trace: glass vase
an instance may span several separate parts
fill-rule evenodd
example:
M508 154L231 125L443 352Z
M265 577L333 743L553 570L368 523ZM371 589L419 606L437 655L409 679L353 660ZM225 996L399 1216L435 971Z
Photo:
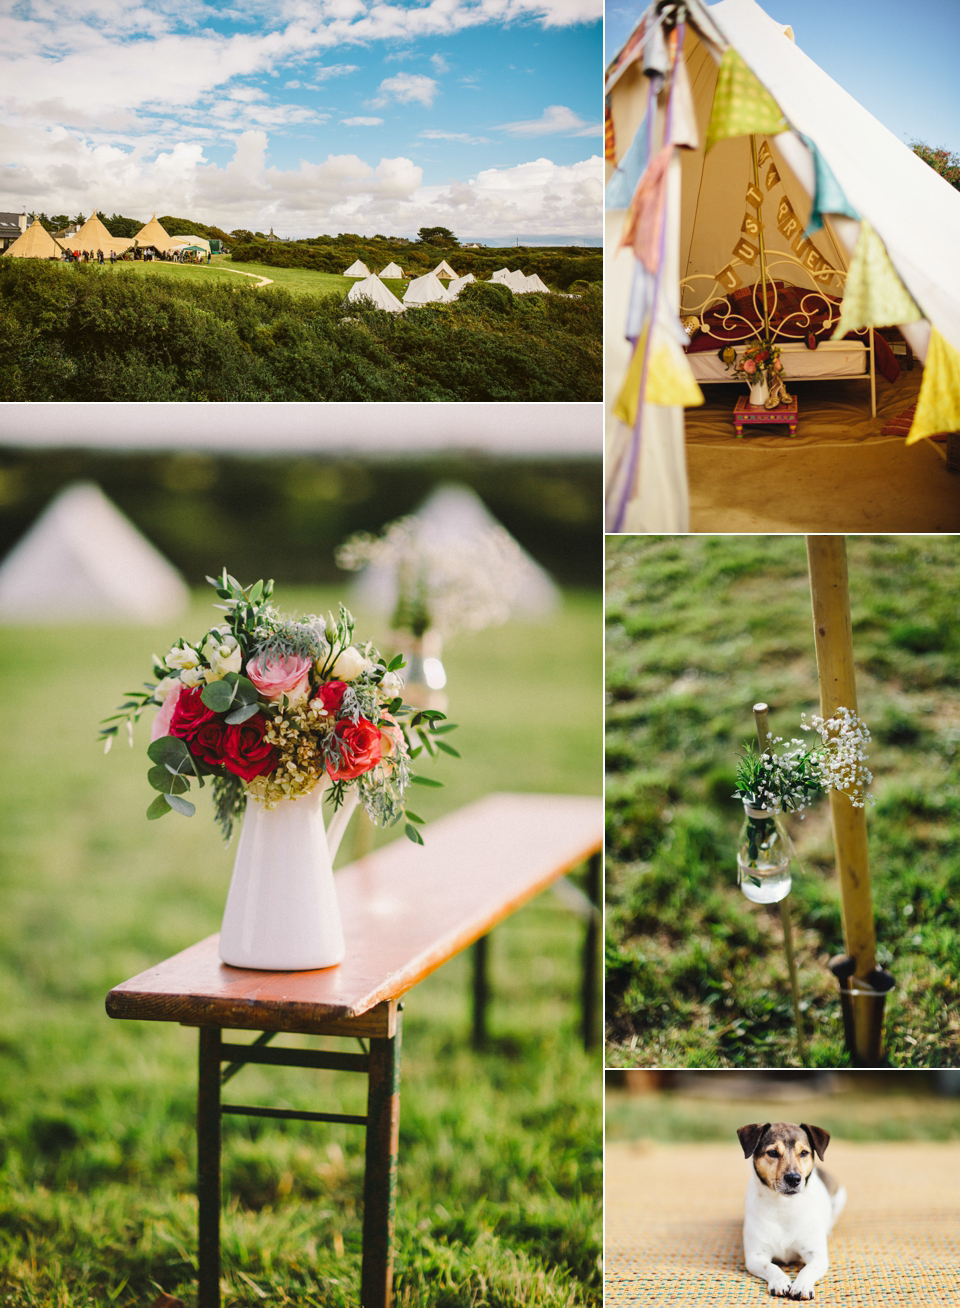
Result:
M744 800L744 821L738 842L738 883L745 897L753 902L767 904L779 902L790 893L791 883L789 841L781 816L773 811L754 807Z

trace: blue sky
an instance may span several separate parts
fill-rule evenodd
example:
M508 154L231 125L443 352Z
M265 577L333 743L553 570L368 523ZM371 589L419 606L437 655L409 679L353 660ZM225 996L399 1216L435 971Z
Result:
M442 223L464 238L599 240L601 199L601 0L428 0L428 4L367 0L152 0L17 0L0 20L0 209L75 213L95 208L146 218L153 211L295 236L344 231L412 236L422 224Z
M759 7L779 22L792 27L797 45L813 60L904 143L917 139L960 153L960 77L957 66L960 43L960 0L758 0ZM606 46L608 60L619 49L646 5L628 5L619 0L607 0Z

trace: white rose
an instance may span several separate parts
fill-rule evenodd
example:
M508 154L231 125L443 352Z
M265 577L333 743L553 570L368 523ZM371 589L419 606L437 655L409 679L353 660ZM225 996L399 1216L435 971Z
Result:
M391 699L402 693L403 687L403 680L394 672L389 671L384 674L380 684L385 694Z
M169 651L164 661L166 667L172 669L194 669L198 667L201 661L199 653L188 645L181 648L176 646Z
M330 674L332 678L348 682L354 680L371 667L370 661L365 658L356 647L350 646L341 652L334 664Z
M228 635L221 639L213 632L204 645L203 653L210 665L210 671L207 675L207 681L220 680L229 672L239 673L242 665L242 652L235 637Z
M183 685L189 688L204 684L206 678L203 670L198 667L193 668L187 668L181 671L180 680Z

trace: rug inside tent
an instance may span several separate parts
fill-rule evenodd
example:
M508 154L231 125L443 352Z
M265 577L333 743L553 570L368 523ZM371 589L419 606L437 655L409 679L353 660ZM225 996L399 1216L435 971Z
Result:
M655 1145L649 1142L608 1144L605 1155L605 1308L663 1308L697 1304L697 1308L763 1307L771 1302L765 1282L745 1271L742 1253L742 1223L748 1167L734 1138L730 1144ZM956 1302L960 1241L960 1143L849 1143L833 1139L824 1165L848 1190L848 1201L829 1240L830 1268L815 1290L818 1308L930 1308Z
M868 380L800 383L794 390L799 399L798 434L791 439L783 426L754 436L748 426L742 439L736 438L731 413L743 387L716 385L705 387L706 405L685 411L687 461L691 501L691 531L700 533L783 532L960 532L960 477L947 468L944 444L925 440L907 448L903 436L883 436L882 427L916 401L923 371L917 365L893 383L877 377L877 417L870 417Z

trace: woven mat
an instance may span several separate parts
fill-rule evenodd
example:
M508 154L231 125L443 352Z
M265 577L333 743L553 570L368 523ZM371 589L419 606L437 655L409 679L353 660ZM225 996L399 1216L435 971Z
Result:
M607 1145L605 1169L605 1211L606 1245L605 1308L688 1308L727 1308L728 1304L764 1308L772 1302L764 1282L745 1271L742 1253L743 1205L748 1169L735 1140L729 1145ZM816 1303L822 1308L875 1308L879 1305L919 1308L960 1304L960 1144L850 1144L834 1140L826 1164L848 1190L848 1203L830 1239L830 1270L816 1286Z

